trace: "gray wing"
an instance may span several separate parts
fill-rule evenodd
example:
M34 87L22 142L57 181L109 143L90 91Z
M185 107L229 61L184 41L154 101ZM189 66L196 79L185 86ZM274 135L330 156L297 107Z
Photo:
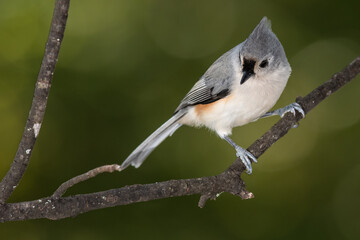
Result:
M180 104L175 111L175 113L184 108L195 105L200 104L206 104L214 102L223 98L230 94L231 89L230 89L235 77L233 54L238 48L238 46L223 54L220 58L215 61L200 79L192 88L183 99Z

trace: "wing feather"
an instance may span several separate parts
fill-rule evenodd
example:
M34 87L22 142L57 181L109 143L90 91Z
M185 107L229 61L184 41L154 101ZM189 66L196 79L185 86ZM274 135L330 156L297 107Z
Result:
M235 76L234 64L240 64L240 61L238 57L234 56L238 51L241 46L241 44L234 48L224 54L211 65L210 67L195 85L191 89L183 99L180 104L176 109L175 113L184 108L195 105L200 104L208 104L214 102L223 98L230 94L232 84L234 80Z

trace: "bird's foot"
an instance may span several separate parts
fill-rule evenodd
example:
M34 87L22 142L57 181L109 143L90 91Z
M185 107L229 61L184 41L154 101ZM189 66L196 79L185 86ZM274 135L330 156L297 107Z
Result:
M302 116L303 119L305 117L305 113L301 106L298 103L294 102L296 103L289 104L289 105L277 110L276 109L276 114L280 115L282 119L287 112L291 112L294 116L296 113L295 111L298 111Z
M251 174L252 172L251 160L256 163L257 163L257 160L251 153L244 149L238 146L236 148L236 156L239 157L245 166L246 168L246 172L247 174Z

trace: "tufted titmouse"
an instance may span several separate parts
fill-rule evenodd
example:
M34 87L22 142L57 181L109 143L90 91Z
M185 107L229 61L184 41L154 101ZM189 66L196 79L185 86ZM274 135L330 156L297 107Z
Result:
M236 149L236 156L240 158L246 167L248 175L252 173L251 161L257 162L256 158L250 153L233 142L230 137L233 127L241 126L261 118L276 115L283 117L285 113L299 111L304 117L305 113L297 102L280 109L266 113L276 103L284 89L291 72L291 68L288 62L282 45L271 29L270 21L264 17L246 40L224 54L216 60L183 99L171 118L161 126L134 150L121 165L121 169L125 169L130 164L137 168L141 165L148 155L166 138L172 135L181 125L187 125L199 127L204 126L216 132L220 138L224 139Z

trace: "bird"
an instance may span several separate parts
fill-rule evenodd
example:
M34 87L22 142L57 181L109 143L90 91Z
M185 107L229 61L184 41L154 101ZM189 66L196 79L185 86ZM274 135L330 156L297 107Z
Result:
M286 85L291 73L291 68L282 45L271 29L271 22L267 17L263 17L247 39L219 57L207 70L184 97L170 119L162 125L139 145L123 162L120 167L121 171L131 165L138 168L155 148L183 125L198 127L205 127L215 132L220 138L225 140L235 149L237 157L241 159L246 168L246 173L251 174L252 170L251 162L258 162L252 154L235 143L230 137L233 128L244 125L262 118L277 115L282 117L288 112L295 114L297 110L304 118L305 113L299 104L295 102L285 107L269 112L268 111L276 104Z

